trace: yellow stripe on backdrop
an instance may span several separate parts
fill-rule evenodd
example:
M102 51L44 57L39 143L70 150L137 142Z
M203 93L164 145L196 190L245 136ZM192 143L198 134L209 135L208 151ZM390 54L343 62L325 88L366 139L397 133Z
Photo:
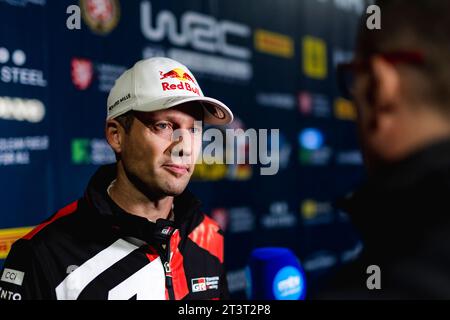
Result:
M7 256L10 250L13 243L17 240L25 235L31 231L34 227L21 227L19 228L0 229L0 259L5 259Z

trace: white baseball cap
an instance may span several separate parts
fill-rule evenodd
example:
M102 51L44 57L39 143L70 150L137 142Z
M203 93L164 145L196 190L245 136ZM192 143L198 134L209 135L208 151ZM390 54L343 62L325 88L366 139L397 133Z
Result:
M215 125L230 124L233 120L233 114L227 106L218 100L209 97L205 97L196 80L193 75L186 66L174 60L163 57L157 57L139 61L130 69L126 71L116 80L114 85L109 94L107 102L107 119L112 119L125 113L131 110L147 112L151 112L166 109L186 103L194 101L199 102L199 106L203 106L204 110L204 122Z

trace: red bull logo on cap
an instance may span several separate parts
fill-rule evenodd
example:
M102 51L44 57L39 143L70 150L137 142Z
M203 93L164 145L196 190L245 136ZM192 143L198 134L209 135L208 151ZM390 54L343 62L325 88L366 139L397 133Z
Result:
M200 92L194 80L187 72L180 68L177 68L164 73L164 72L160 71L160 80L179 80L179 83L170 83L166 81L162 81L162 87L164 91L175 90L186 90L194 93L200 96Z
M163 73L161 70L160 73L161 77L160 80L169 79L177 79L183 81L189 81L195 83L194 79L186 72L182 69L181 68L177 68L172 70L168 71L170 72Z

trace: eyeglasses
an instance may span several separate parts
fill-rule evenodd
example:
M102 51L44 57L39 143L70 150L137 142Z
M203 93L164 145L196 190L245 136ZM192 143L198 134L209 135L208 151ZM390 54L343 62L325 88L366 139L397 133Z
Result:
M355 75L369 69L370 65L370 60L368 57L367 59L339 64L337 67L337 79L340 92L345 99L352 99L352 90L355 79ZM406 64L420 66L424 64L425 60L423 54L419 52L397 51L396 52L380 53L374 53L372 56L376 55L382 57L386 61L392 64Z

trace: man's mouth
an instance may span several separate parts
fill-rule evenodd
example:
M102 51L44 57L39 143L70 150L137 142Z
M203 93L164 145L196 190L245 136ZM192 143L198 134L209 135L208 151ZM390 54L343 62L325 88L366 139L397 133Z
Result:
M189 166L185 165L169 164L164 164L163 167L167 170L178 175L183 175L188 173L189 171Z

